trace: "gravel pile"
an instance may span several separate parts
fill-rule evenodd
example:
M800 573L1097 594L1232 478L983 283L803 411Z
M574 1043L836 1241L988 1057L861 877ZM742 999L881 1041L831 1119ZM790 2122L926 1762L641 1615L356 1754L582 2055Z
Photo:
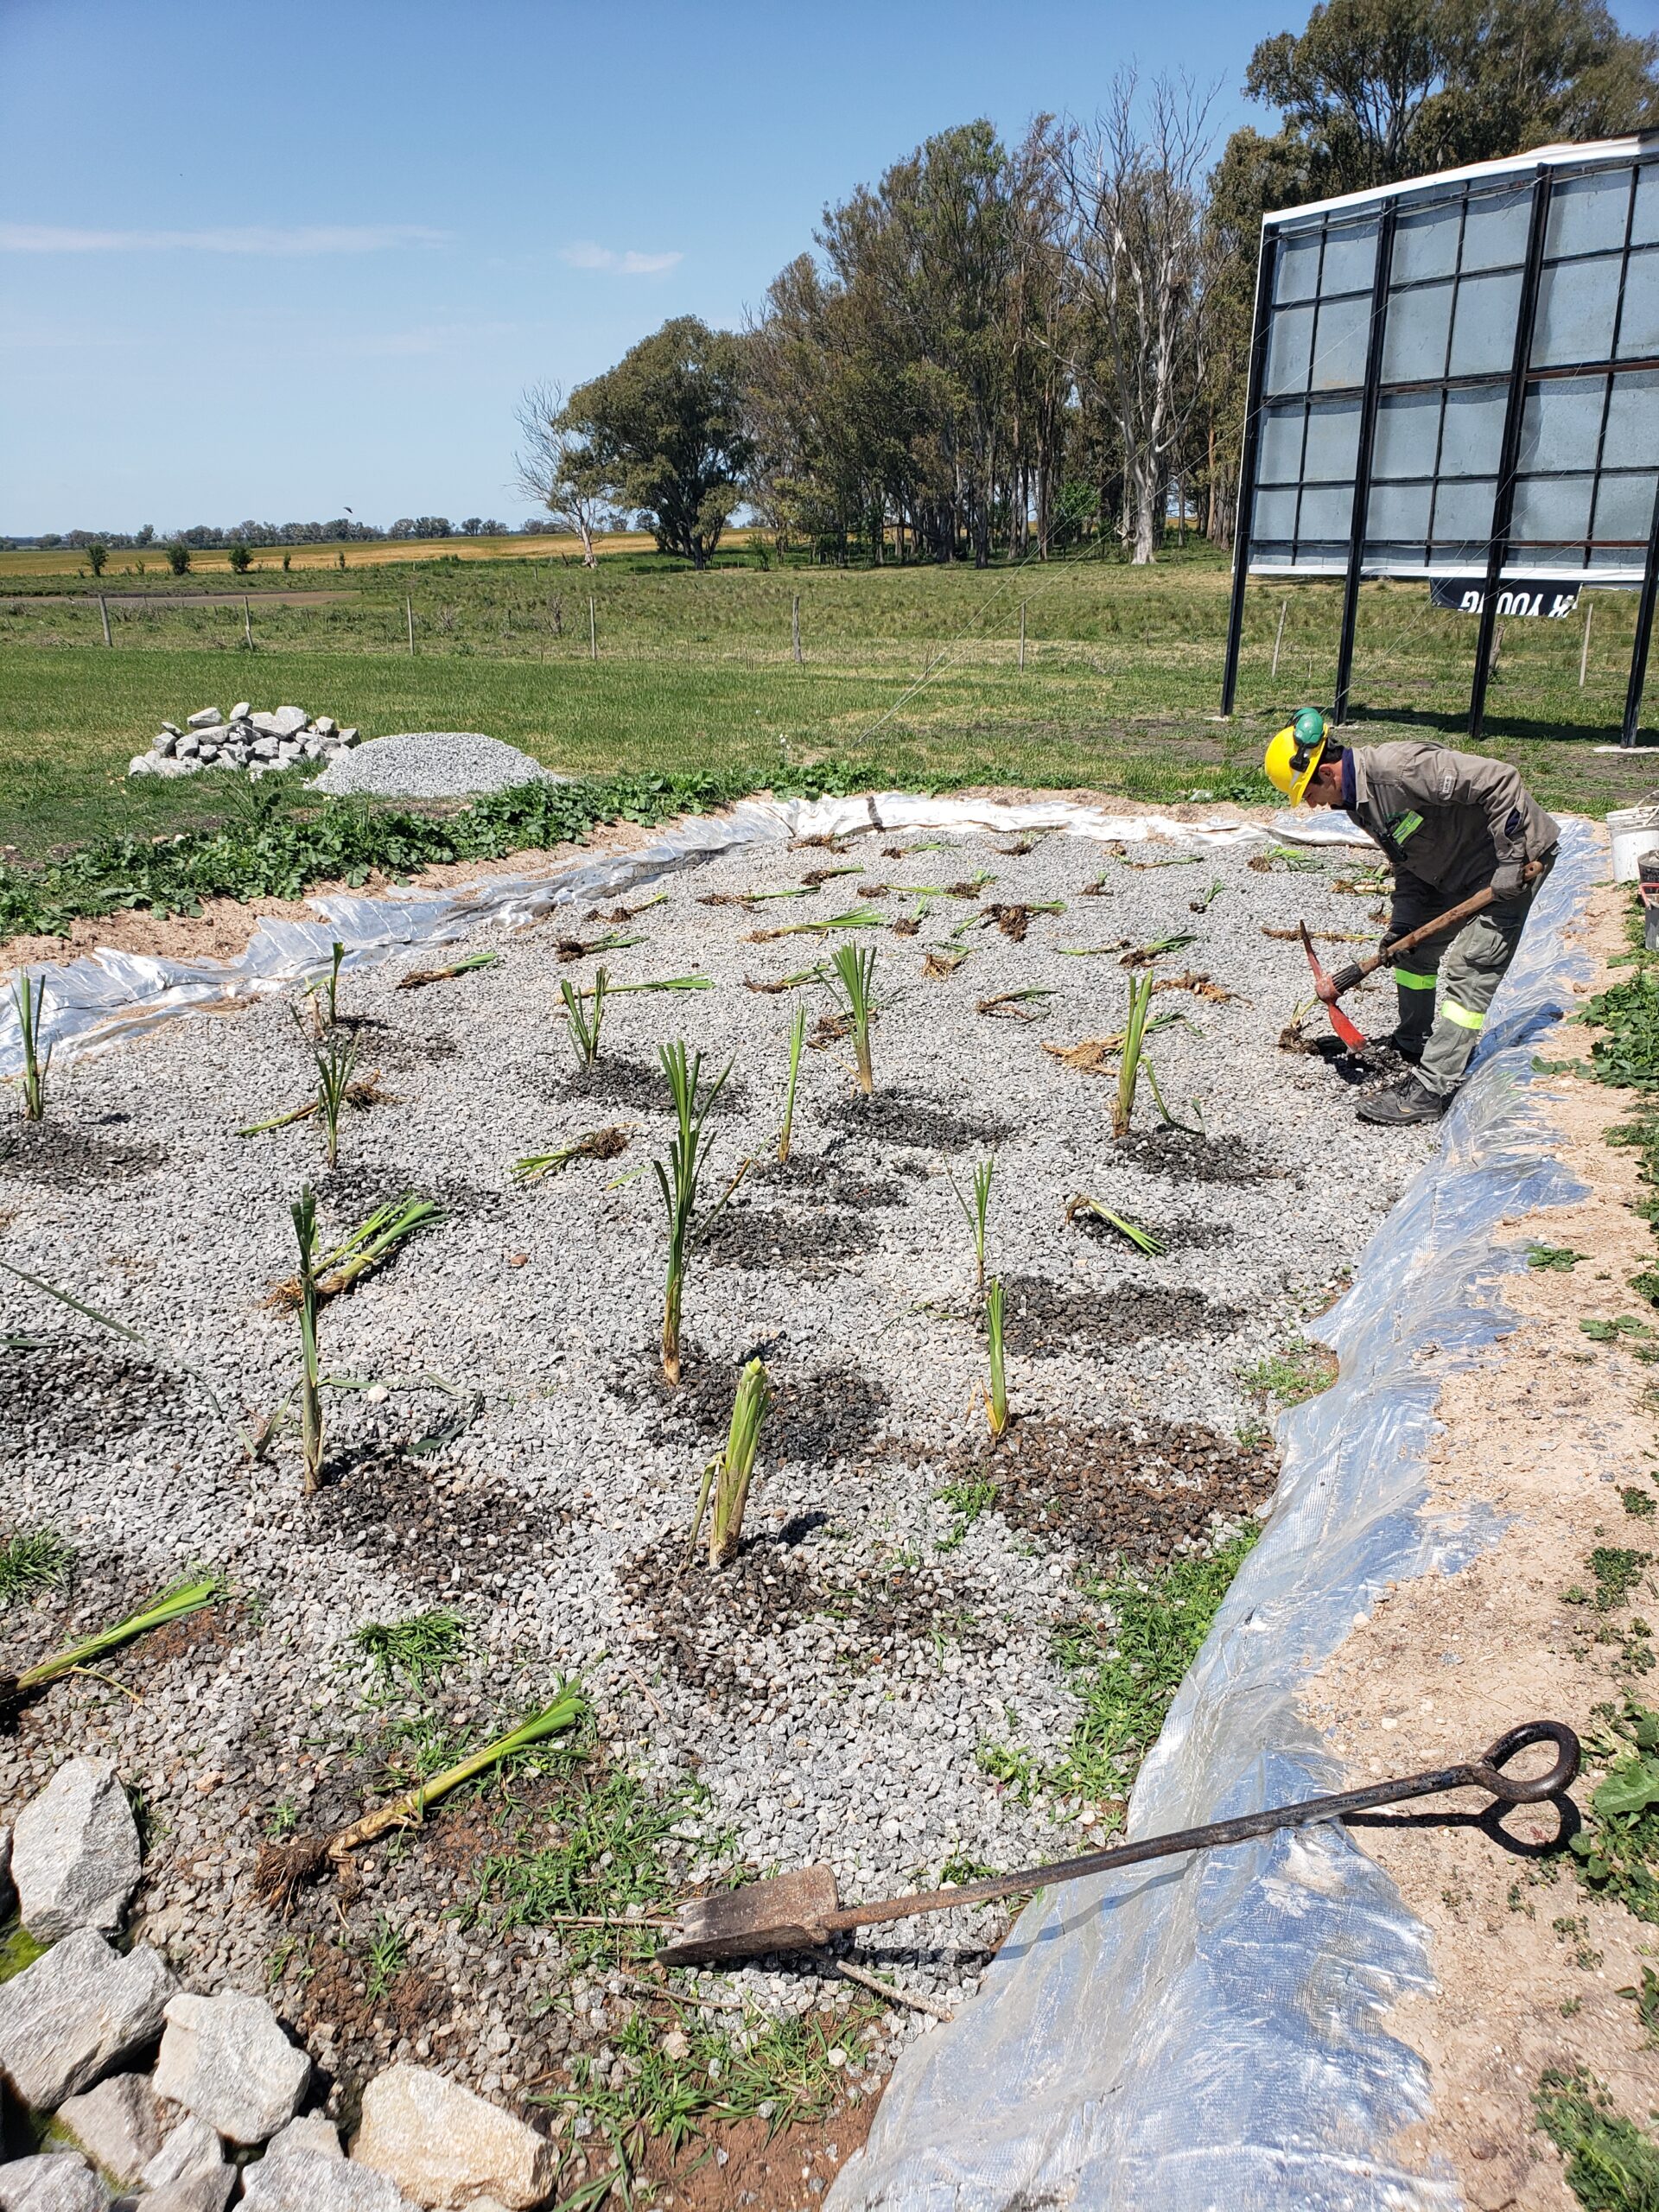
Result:
M543 779L546 773L537 762L513 747L480 733L431 733L391 734L366 743L350 753L336 756L315 783L315 789L328 795L366 794L416 798L458 798L488 792Z
M315 1078L287 1007L264 1001L227 1020L175 1022L55 1082L54 1123L0 1157L3 1255L136 1328L167 1360L138 1388L142 1357L6 1279L5 1330L49 1342L0 1350L0 1439L10 1526L57 1528L80 1554L72 1591L7 1621L16 1665L202 1560L227 1569L239 1597L169 1642L112 1663L143 1702L90 1675L65 1681L0 1742L0 1821L68 1750L96 1749L143 1790L151 1837L140 1922L203 1990L273 1983L323 2064L346 2080L410 2057L511 2099L613 2037L637 1999L621 1976L571 1969L570 1936L546 1922L499 1932L483 1866L502 1839L465 1805L360 1858L350 1885L301 1895L288 1922L257 1901L251 1874L263 1840L349 1817L386 1789L389 1732L433 1710L456 1739L543 1700L567 1670L583 1675L610 1770L687 1797L667 1845L677 1884L742 1859L760 1868L830 1859L850 1899L1084 1847L1102 1815L1056 1780L1082 1707L1054 1653L1062 1629L1107 1625L1089 1575L1119 1545L1147 1567L1247 1521L1271 1485L1249 1371L1298 1341L1436 1138L1351 1128L1353 1092L1320 1058L1279 1045L1308 982L1291 929L1374 934L1351 855L1263 874L1243 853L1135 862L1056 834L1035 842L873 834L841 849L739 854L668 878L664 901L467 941L499 962L407 995L395 985L422 952L343 978L340 1005L387 1101L346 1115L333 1174L309 1122L249 1140L233 1133L302 1100ZM296 1326L268 1294L294 1267L289 1205L308 1178L328 1242L406 1189L435 1198L448 1217L322 1313L330 1457L325 1491L302 1498L292 1431L253 1452L243 1443L292 1391ZM670 1392L657 1370L664 1233L653 1178L671 1127L655 1052L675 1035L734 1073L711 1122L710 1196L753 1163L693 1265L685 1300L685 1382ZM789 1166L774 1160L793 991L772 989L841 941L877 950L876 1098L854 1096L843 1039L805 1053ZM699 1471L724 1430L739 1365L760 1351L775 1388L741 1562L717 1584L683 1556ZM1128 1143L1110 1138L1113 1083L1051 1054L1122 1026L1122 950L1191 930L1196 941L1161 958L1154 1059L1166 1101L1205 1136L1160 1131L1146 1090ZM995 1151L989 1264L1007 1285L1012 1446L991 1452L976 1400L986 1367L958 1185ZM1003 1923L991 1910L874 1932L866 1961L949 2005L970 1992ZM467 1620L469 1656L423 1699L377 1687L353 1632L440 1605ZM580 1077L557 1007L560 979L589 983L601 957L613 984L700 973L713 989L613 997L598 1070ZM795 1960L704 1977L708 1992L788 2012L849 1999ZM620 1123L629 1148L519 1189L512 1161ZM1062 1217L1078 1191L1159 1233L1158 1258ZM382 739L329 772L423 754L441 791L435 767L486 738ZM750 936L859 905L903 925L842 938ZM383 1919L408 1935L406 1979L371 2000L362 1962ZM847 2072L868 2082L918 2018L893 2012ZM1066 910L965 928L990 903ZM1361 1025L1388 1026L1376 986L1354 1003ZM741 900L851 867L800 897ZM116 1420L107 1379L134 1370ZM809 985L810 1024L833 1008Z

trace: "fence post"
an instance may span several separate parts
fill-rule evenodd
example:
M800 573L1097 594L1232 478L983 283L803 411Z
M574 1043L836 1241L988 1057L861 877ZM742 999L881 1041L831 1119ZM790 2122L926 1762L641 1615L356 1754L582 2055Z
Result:
M800 623L800 599L798 594L793 595L791 613L791 638L794 660L798 666L803 663Z
M1282 604L1275 639L1270 676L1276 678L1280 658L1281 645L1289 604L1287 598Z
M596 624L595 598L590 594L589 598L590 632L590 658L593 661L597 662Z
M104 641L106 646L112 646L112 639L105 598L101 592L99 595L99 603L101 614Z
M415 653L415 640L412 612L412 597L406 595L406 621L409 652L411 658Z
M1586 684L1588 653L1593 605L1586 598L1579 676L1579 688L1582 690Z
M245 594L244 597L245 626L245 641L247 647L251 650L253 644L251 626L251 616L249 601Z

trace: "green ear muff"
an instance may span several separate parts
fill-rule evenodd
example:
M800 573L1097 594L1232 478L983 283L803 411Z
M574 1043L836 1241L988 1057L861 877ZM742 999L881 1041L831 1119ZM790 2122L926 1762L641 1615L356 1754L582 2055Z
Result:
M1327 732L1326 719L1321 710L1312 707L1306 707L1297 711L1292 726L1300 748L1308 751L1323 741Z

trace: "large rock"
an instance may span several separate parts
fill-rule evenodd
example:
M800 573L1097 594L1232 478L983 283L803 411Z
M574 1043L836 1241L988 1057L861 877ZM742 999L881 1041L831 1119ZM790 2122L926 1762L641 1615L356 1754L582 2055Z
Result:
M234 703L231 710L230 718L232 722L245 720L251 713L251 703L245 701Z
M149 2194L142 2199L145 2212L223 2212L236 2182L236 2169L225 2159L218 2135L204 2119L190 2115L173 2132L155 2158L145 2166L141 2179Z
M262 2143L296 2114L310 2078L310 2061L288 2038L266 2000L232 1990L211 1998L181 1992L166 2005L166 2024L155 2078L156 2093L182 2105L236 2145Z
M337 2127L323 2113L318 2112L295 2118L276 2132L266 2145L264 2160L279 2159L302 2151L316 2152L330 2158L344 2160Z
M135 2072L109 2077L87 2093L69 2099L57 2110L57 2123L98 2167L123 2188L137 2183L145 2167L162 2148L162 2132L156 2098L146 2076Z
M83 1928L112 1934L118 1928L141 1872L141 1849L136 1822L116 1769L109 1761L79 1757L65 1762L45 1789L16 1815L11 1866L24 1927L37 1941L53 1942Z
M89 2164L74 2152L58 2152L22 2158L0 2166L0 2212L104 2212L105 2196Z
M308 719L303 709L285 704L272 711L253 714L250 718L255 731L262 735L279 739L293 736L304 728Z
M187 716L187 728L194 730L200 730L220 726L224 719L217 707L208 707Z
M337 2147L333 2156L316 2149L301 2146L278 2156L270 2152L245 2171L243 2203L252 2212L415 2212L409 2201L391 2177L344 2159Z
M408 2196L424 2208L461 2208L488 2194L513 2212L540 2204L554 2185L557 2160L554 2145L524 2123L435 2071L400 2063L371 2082L363 2098L361 2127L353 2148L353 2159L390 2177Z
M175 1984L159 1955L145 1946L121 1956L94 1930L86 1929L66 1938L0 1988L0 2068L25 2104L49 2110L136 2057L162 2031L166 2002Z
M14 1900L15 1893L10 1872L11 1831L9 1826L0 1825L0 1916L9 1916Z

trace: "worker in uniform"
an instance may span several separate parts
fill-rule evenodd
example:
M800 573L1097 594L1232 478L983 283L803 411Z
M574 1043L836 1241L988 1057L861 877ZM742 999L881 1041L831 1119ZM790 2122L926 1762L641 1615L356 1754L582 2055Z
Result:
M1398 1084L1362 1102L1360 1119L1389 1128L1433 1122L1443 1116L1465 1077L1489 1007L1521 938L1532 900L1554 860L1560 826L1534 799L1510 764L1426 742L1388 742L1356 749L1332 742L1327 717L1309 707L1272 738L1263 760L1268 780L1294 804L1344 809L1393 863L1395 880L1387 942L1398 938L1490 886L1493 902L1459 927L1422 941L1394 971L1400 1015L1388 1042L1412 1067ZM1333 973L1319 995L1329 1001L1362 980L1357 966Z

